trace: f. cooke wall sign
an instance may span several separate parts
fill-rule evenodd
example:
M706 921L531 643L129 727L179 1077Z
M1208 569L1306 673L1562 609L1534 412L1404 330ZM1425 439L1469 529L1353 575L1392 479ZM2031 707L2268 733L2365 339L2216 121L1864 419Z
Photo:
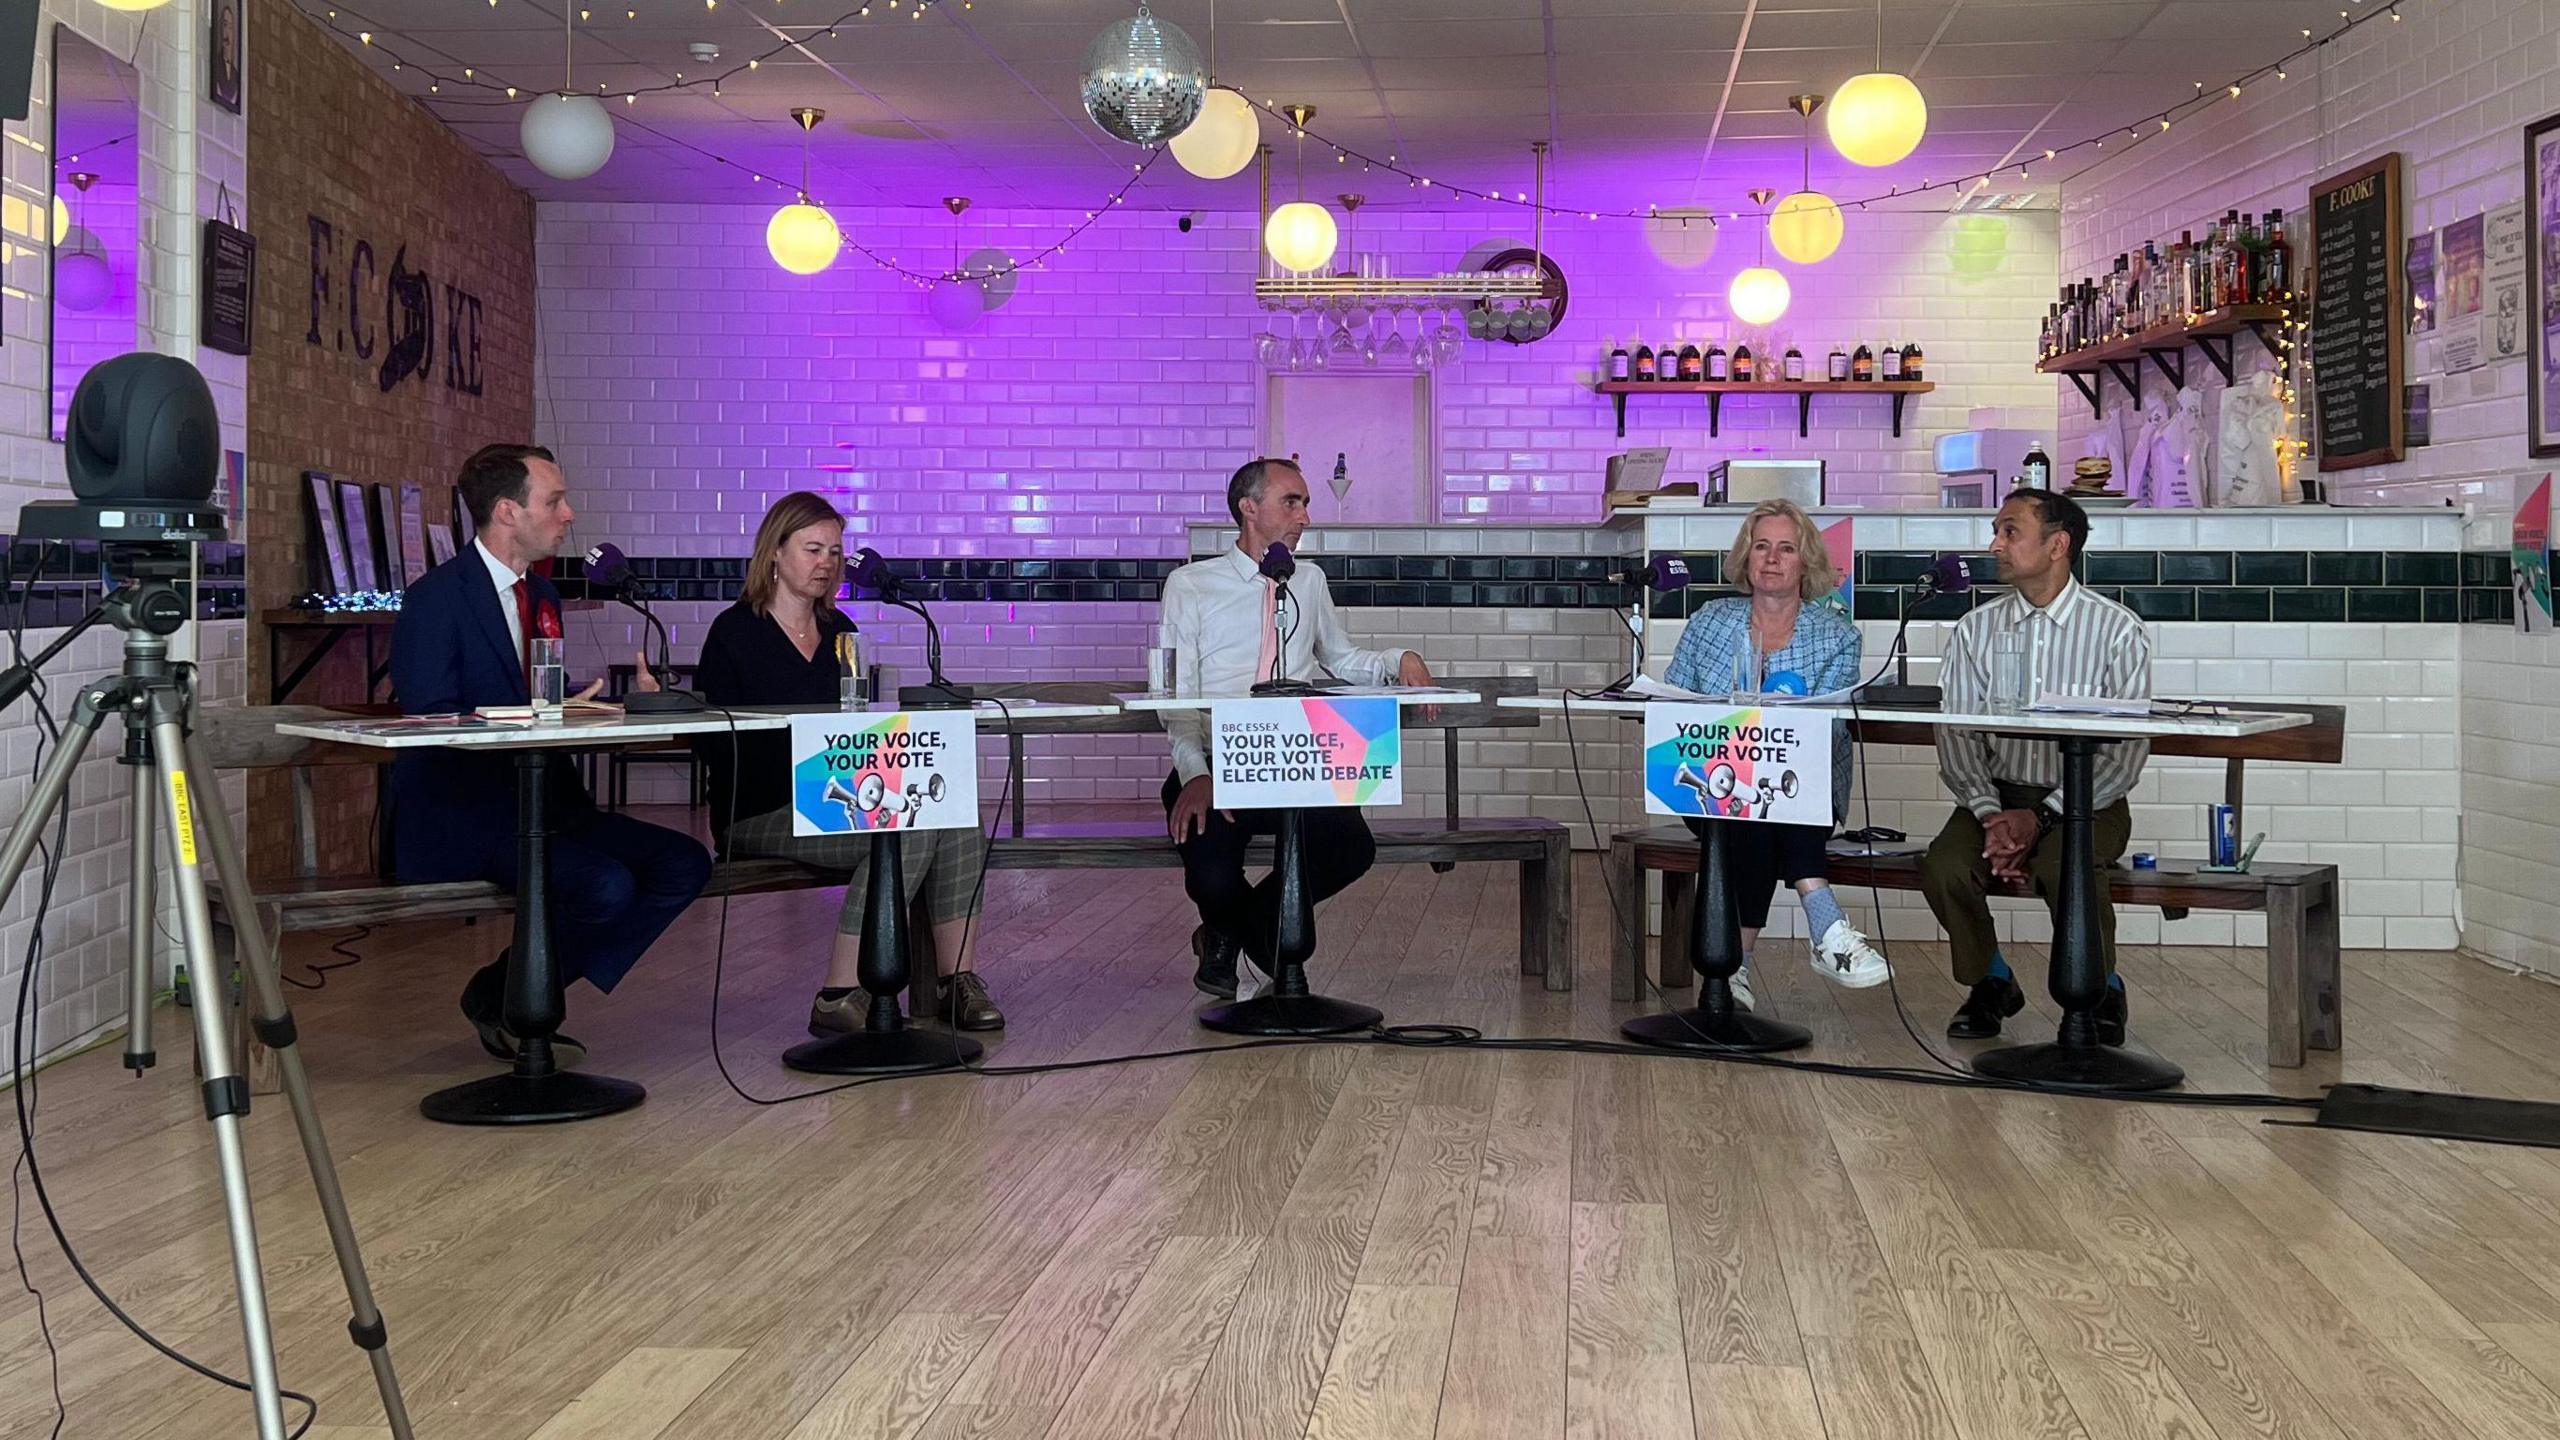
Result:
M307 344L333 347L372 369L379 390L387 395L412 382L473 396L483 394L481 330L484 305L478 296L450 281L439 282L423 264L412 267L407 243L398 244L385 264L370 239L354 238L342 255L336 228L321 216L307 215L310 286L310 324L305 337Z

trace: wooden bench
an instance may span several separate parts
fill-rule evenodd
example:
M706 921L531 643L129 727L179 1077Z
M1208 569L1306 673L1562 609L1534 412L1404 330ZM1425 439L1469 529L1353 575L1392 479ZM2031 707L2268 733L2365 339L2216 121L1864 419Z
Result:
M320 875L313 817L313 768L387 764L386 750L300 740L275 733L276 723L380 712L384 707L275 706L207 708L196 719L196 730L215 769L288 769L293 776L297 845L295 878L258 884L256 895L241 903L207 877L216 940L228 958L240 924L257 923L272 940L289 933L510 914L514 897L486 881L412 884ZM1540 975L1549 990L1570 989L1573 952L1569 830L1556 820L1457 816L1455 739L1460 730L1535 725L1534 713L1498 708L1488 701L1413 714L1409 730L1440 730L1449 744L1450 800L1441 819L1372 821L1379 864L1428 863L1443 871L1458 862L1518 863L1521 972ZM1008 736L1010 823L990 844L989 869L1180 868L1160 822L1088 823L1057 830L1028 826L1022 802L1023 736ZM841 886L844 877L780 860L748 859L717 864L703 894L714 897ZM1074 701L1143 687L1131 682L1060 682L984 687L1006 697ZM1160 729L1154 714L1120 714L1038 722L1038 734L1138 733ZM933 967L923 962L912 966L911 1012L931 1011ZM1504 677L1465 683L1491 693L1527 693L1529 681ZM1268 864L1271 843L1264 838L1249 851L1251 862ZM909 931L920 945L930 933L921 923Z
M2286 1069L2303 1065L2305 1048L2336 1050L2342 1038L2338 909L2341 883L2334 865L2257 862L2246 875L2200 871L2193 862L2163 860L2155 871L2113 866L2106 875L2114 903L2158 906L2172 920L2193 910L2264 911L2268 921L2268 1064ZM1659 964L1663 989L1684 988L1692 979L1685 908L1693 897L1699 847L1690 830L1675 824L1614 834L1607 862L1614 894L1636 897L1617 917L1613 948L1612 999L1632 1003L1642 992L1645 911L1641 901L1645 873L1665 875ZM2229 709L2309 713L2311 725L2224 741L2182 737L2155 742L2152 753L2225 759L2227 804L2243 806L2245 762L2254 759L2336 765L2343 757L2344 709L2336 706L2232 704ZM1834 887L1919 890L1921 856L1834 856L1829 871ZM1937 728L1876 715L1852 724L1861 743L1930 746ZM1991 893L2012 898L2035 898L2025 882L1996 882Z

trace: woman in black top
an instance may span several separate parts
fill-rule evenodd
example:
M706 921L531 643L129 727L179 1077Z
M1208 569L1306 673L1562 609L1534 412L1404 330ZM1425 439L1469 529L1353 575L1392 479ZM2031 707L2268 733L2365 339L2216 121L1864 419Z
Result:
M702 646L697 679L705 700L716 706L836 704L840 696L836 638L857 628L835 605L843 564L843 519L825 498L799 491L777 500L758 529L741 600L715 618ZM709 737L697 749L707 769L714 839L722 856L772 856L850 873L826 981L813 1004L809 1028L817 1034L860 1031L868 1001L856 981L871 849L869 835L795 837L792 833L788 740L778 732ZM1003 1017L972 968L979 879L984 867L985 839L977 830L965 828L913 832L904 837L902 873L909 899L926 893L940 978L937 1011L963 1030L1001 1029Z

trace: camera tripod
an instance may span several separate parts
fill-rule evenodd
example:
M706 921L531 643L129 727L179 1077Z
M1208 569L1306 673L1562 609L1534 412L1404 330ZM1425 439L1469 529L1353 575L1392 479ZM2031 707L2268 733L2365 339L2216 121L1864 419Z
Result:
M253 891L216 788L201 782L214 774L189 726L194 667L169 660L167 637L187 619L186 596L164 575L148 575L119 589L38 657L0 676L0 706L28 688L37 669L100 620L126 632L122 670L81 688L70 719L0 852L0 902L13 893L35 847L64 802L71 777L110 714L123 717L132 788L129 1033L123 1059L136 1074L155 1062L152 1040L155 837L166 842L187 963L199 981L193 1014L205 1112L213 1130L259 1440L283 1440L286 1430L239 1125L250 1104L247 1080L235 1073L207 900L199 859L199 833L227 896L242 904ZM367 1354L393 1436L407 1440L413 1435L387 1347L387 1333L372 1292L299 1054L273 951L261 925L239 926L241 970L253 1004L250 1028L274 1053L351 1306L350 1336Z

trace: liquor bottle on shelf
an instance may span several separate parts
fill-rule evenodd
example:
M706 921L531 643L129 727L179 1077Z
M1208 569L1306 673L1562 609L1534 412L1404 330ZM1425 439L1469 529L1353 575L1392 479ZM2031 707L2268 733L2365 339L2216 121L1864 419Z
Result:
M2136 330L2148 330L2163 323L2165 315L2162 303L2161 266L2157 243L2147 241L2136 261L2138 295Z
M2176 285L2175 304L2180 322L2184 324L2203 309L2200 276L2200 252L2193 239L2192 231L2182 231L2180 239L2173 252L2176 258Z
M1733 383L1737 385L1747 385L1760 378L1757 361L1751 359L1751 347L1747 345L1735 345L1733 349Z
M1879 354L1880 379L1886 381L1898 381L1903 379L1901 350L1889 341L1883 345Z
M1863 343L1856 348L1851 361L1851 377L1854 382L1870 382L1876 378L1873 351Z
M1806 379L1805 359L1801 351L1794 343L1790 343L1784 353L1782 363L1782 377L1789 382L1799 382Z
M1923 352L1916 340L1905 345L1901 358L1901 378L1908 382L1922 381Z
M2041 323L2038 344L2039 359L2050 359L2059 353L2057 334L2058 307L2049 304L2047 314ZM1834 359L1838 358L1835 350Z
M1703 354L1692 341L1684 343L1680 351L1678 362L1678 378L1684 382L1695 382L1705 378Z
M1626 347L1618 343L1612 335L1608 341L1610 348L1607 355L1606 372L1608 380L1622 382L1628 380L1630 375L1631 357Z
M1719 340L1712 339L1704 358L1704 378L1710 381L1721 382L1731 379L1729 357Z
M1633 356L1633 378L1640 382L1651 382L1657 379L1657 363L1655 351L1638 336L1638 343Z
M2264 241L2259 233L2255 214L2241 217L2238 233L2239 261L2237 283L2229 303L2238 304L2252 303L2259 292L2262 272L2265 266Z
M2052 462L2042 449L2040 442L2031 442L2031 448L2022 459L2021 466L2025 484L2030 487L2050 490L2052 478Z
M2283 212L2280 208L2268 211L2266 234L2266 258L2258 299L2260 303L2273 304L2283 303L2291 288L2291 260L2283 226Z
M2219 229L2214 276L2213 308L2218 309L2235 302L2244 291L2245 275L2245 259L2240 240L2238 212L2234 210L2227 213Z
M1831 382L1847 382L1851 375L1851 363L1848 353L1836 343L1827 358L1826 376Z

